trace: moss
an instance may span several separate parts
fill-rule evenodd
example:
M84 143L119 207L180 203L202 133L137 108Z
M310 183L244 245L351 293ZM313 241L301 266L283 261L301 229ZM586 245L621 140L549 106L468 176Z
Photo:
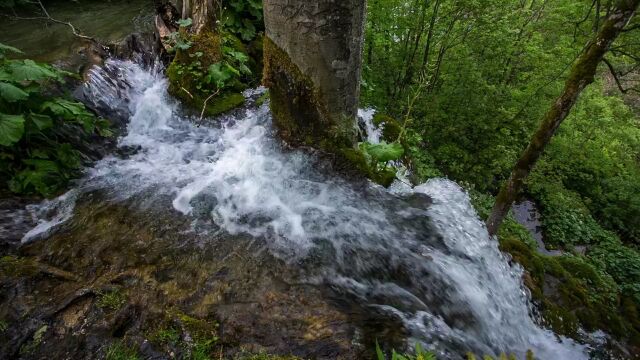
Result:
M270 97L269 95L269 91L267 91L259 97L256 101L256 106L261 106L268 101L269 101Z
M374 115L372 120L374 124L378 127L382 126L382 136L383 140L389 143L396 141L399 137L402 130L402 126L398 121L391 117L385 114L378 113Z
M107 310L114 311L119 309L125 304L127 300L126 295L122 293L119 289L116 289L111 291L100 293L97 300L96 305L100 308Z
M331 154L335 155L334 159L338 169L358 173L384 186L389 186L395 178L395 172L389 169L379 171L369 165L363 153L354 147L354 138L353 129L344 128L350 123L345 119L334 119L326 108L321 93L315 86L312 80L301 71L291 60L288 55L267 37L264 37L264 71L263 84L270 89L270 104L276 128L280 137L290 144L296 146L310 146Z
M390 186L396 177L396 173L394 169L387 168L380 170L374 169L369 163L361 150L352 148L340 148L335 160L339 166L350 167L351 170L363 175L370 179L376 183L386 187Z
M33 261L29 259L20 257L12 256L5 256L0 259L0 274L5 276L14 278L26 276L27 277L31 277L38 273L37 264Z
M212 86L206 88L202 86L201 79L206 75L202 69L208 69L210 65L220 62L223 58L221 50L221 37L217 34L205 31L197 35L192 35L190 39L193 45L187 50L179 50L167 69L166 73L169 80L169 93L180 100L186 105L194 109L199 115L207 98L217 90ZM231 86L231 90L222 92L210 98L204 112L205 116L216 116L238 107L244 104L244 97L240 92L247 87L239 81ZM234 48L239 51L245 51L243 43L231 40ZM199 64L194 70L186 70L190 64Z
M21 346L19 351L21 355L25 355L32 354L39 347L42 342L44 335L48 329L48 325L43 325L35 332L30 342L26 343Z
M325 151L335 146L342 147L351 146L350 142L340 143L338 134L334 133L332 121L328 115L329 113L320 99L321 95L309 77L302 73L300 69L292 62L288 55L267 37L264 38L264 59L263 84L270 89L271 107L275 124L281 137L290 144L295 145L315 146L322 144Z
M531 290L533 300L539 305L545 324L559 334L576 337L580 326L590 332L601 328L619 339L629 339L637 342L639 326L637 311L633 301L628 301L620 306L617 295L617 287L613 279L599 271L582 257L569 255L558 257L549 257L540 254L515 237L504 237L500 239L500 249L506 252L527 271L524 284Z
M215 321L211 321L200 319L195 318L186 314L178 312L177 317L181 323L190 334L194 340L200 339L204 339L215 338L217 341L217 331L218 325Z

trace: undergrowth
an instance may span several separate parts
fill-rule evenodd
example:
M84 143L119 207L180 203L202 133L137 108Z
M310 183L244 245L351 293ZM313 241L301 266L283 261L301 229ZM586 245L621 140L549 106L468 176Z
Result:
M60 94L59 87L65 83L65 78L74 75L48 65L37 63L31 60L12 60L6 56L11 53L22 53L17 49L0 43L0 176L1 186L20 194L38 194L49 197L55 195L64 189L71 180L79 175L85 157L79 148L82 142L88 142L98 136L106 137L111 135L108 120L97 117L83 105L64 94Z

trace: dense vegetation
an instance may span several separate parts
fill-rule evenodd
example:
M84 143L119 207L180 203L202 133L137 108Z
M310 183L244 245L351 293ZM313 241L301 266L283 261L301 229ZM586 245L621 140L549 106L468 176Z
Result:
M48 65L37 63L31 60L12 60L7 58L7 53L19 53L18 49L0 44L0 189L7 188L16 193L52 196L64 189L68 182L79 174L85 156L81 150L87 149L86 143L94 136L110 136L107 121L97 117L86 109L84 105L71 99L55 86L63 84L66 78L73 75Z
M262 34L264 27L262 19L262 1L241 1L229 0L221 3L216 15L220 20L215 29L206 29L196 33L191 28L191 18L178 21L179 29L170 35L169 44L173 45L173 59L167 70L170 83L169 92L204 115L214 116L230 110L245 103L241 92L250 86L257 85L261 76Z
M360 144L360 148L377 173L387 170L387 162L403 156L415 182L446 175L467 187L481 216L487 216L496 194L547 108L561 90L568 69L598 28L608 5L598 0L369 0L362 89L362 104L379 110L375 122L384 128L385 145ZM541 210L546 246L565 251L563 256L540 255L530 234L510 217L498 233L501 247L528 271L525 281L548 326L562 334L578 337L580 327L590 331L602 328L622 340L640 346L640 104L633 88L640 58L640 22L636 20L616 43L602 66L597 82L585 91L532 173L522 196L534 200ZM10 60L6 55L20 50L0 44L0 186L16 193L54 196L79 174L84 157L81 144L97 136L109 136L108 124L59 89L70 74L29 60ZM189 19L179 21L179 29L168 38L174 49L168 72L172 93L203 114L216 115L243 103L241 91L258 83L261 73L262 1L224 0L216 30L192 34ZM171 327L155 334L158 342L167 346L177 336ZM112 358L137 358L125 345L110 348ZM104 296L105 308L119 304L119 298ZM415 356L392 354L393 358L430 358L419 350ZM210 351L210 338L206 338L203 351ZM0 0L0 5L14 5L14 1Z
M506 178L549 105L560 93L568 69L597 29L609 6L600 1L472 0L374 0L369 2L362 102L396 118L403 118L410 110L412 115L406 139L407 161L417 181L444 174L472 190L480 214L486 216L500 185ZM640 301L640 123L636 98L632 89L638 55L637 31L627 31L614 45L595 84L588 88L563 124L529 179L524 196L533 199L541 208L546 246L566 250L566 255L556 258L536 254L535 243L512 219L506 223L499 235L503 249L511 253L531 274L527 282L549 325L560 332L575 335L578 324L588 329L605 328L636 343L640 343L638 309ZM564 279L560 288L552 289L544 286L546 279ZM415 95L420 99L414 103L410 101ZM633 22L627 29L637 28Z

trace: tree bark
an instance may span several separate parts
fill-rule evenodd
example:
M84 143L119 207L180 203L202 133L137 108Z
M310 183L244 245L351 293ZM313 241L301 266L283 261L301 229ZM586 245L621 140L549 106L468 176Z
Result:
M218 15L216 12L220 0L182 0L182 19L191 18L193 22L191 29L193 33L198 34L204 30L209 30L213 31L215 29L215 25Z
M264 14L266 30L264 56L265 65L263 82L270 90L271 106L276 127L281 137L290 144L310 146L327 150L331 147L356 146L356 118L359 98L366 5L366 0L319 0L315 1L301 0L264 0Z
M540 157L561 123L568 115L583 90L594 81L598 65L602 60L612 44L635 14L639 4L640 0L618 0L615 6L604 21L599 31L573 65L562 94L552 105L543 118L541 124L513 169L510 177L500 190L490 216L487 220L487 227L490 234L495 235L507 214L517 195L522 189L524 181Z

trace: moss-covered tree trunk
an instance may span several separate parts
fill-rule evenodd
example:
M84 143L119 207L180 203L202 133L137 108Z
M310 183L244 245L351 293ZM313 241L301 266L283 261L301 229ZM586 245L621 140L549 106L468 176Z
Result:
M337 147L354 145L356 138L356 117L358 105L366 0L319 0L315 1L301 0L264 0L264 11L266 32L264 62L264 84L270 88L271 104L275 122L281 136L289 143L295 145L306 145L331 151Z
M538 129L513 169L509 179L500 190L490 216L487 220L488 232L494 236L522 188L525 180L562 122L568 115L584 88L593 82L596 74L597 68L612 44L635 14L640 0L617 0L613 9L608 15L596 35L573 65L562 94L552 105L544 117Z

